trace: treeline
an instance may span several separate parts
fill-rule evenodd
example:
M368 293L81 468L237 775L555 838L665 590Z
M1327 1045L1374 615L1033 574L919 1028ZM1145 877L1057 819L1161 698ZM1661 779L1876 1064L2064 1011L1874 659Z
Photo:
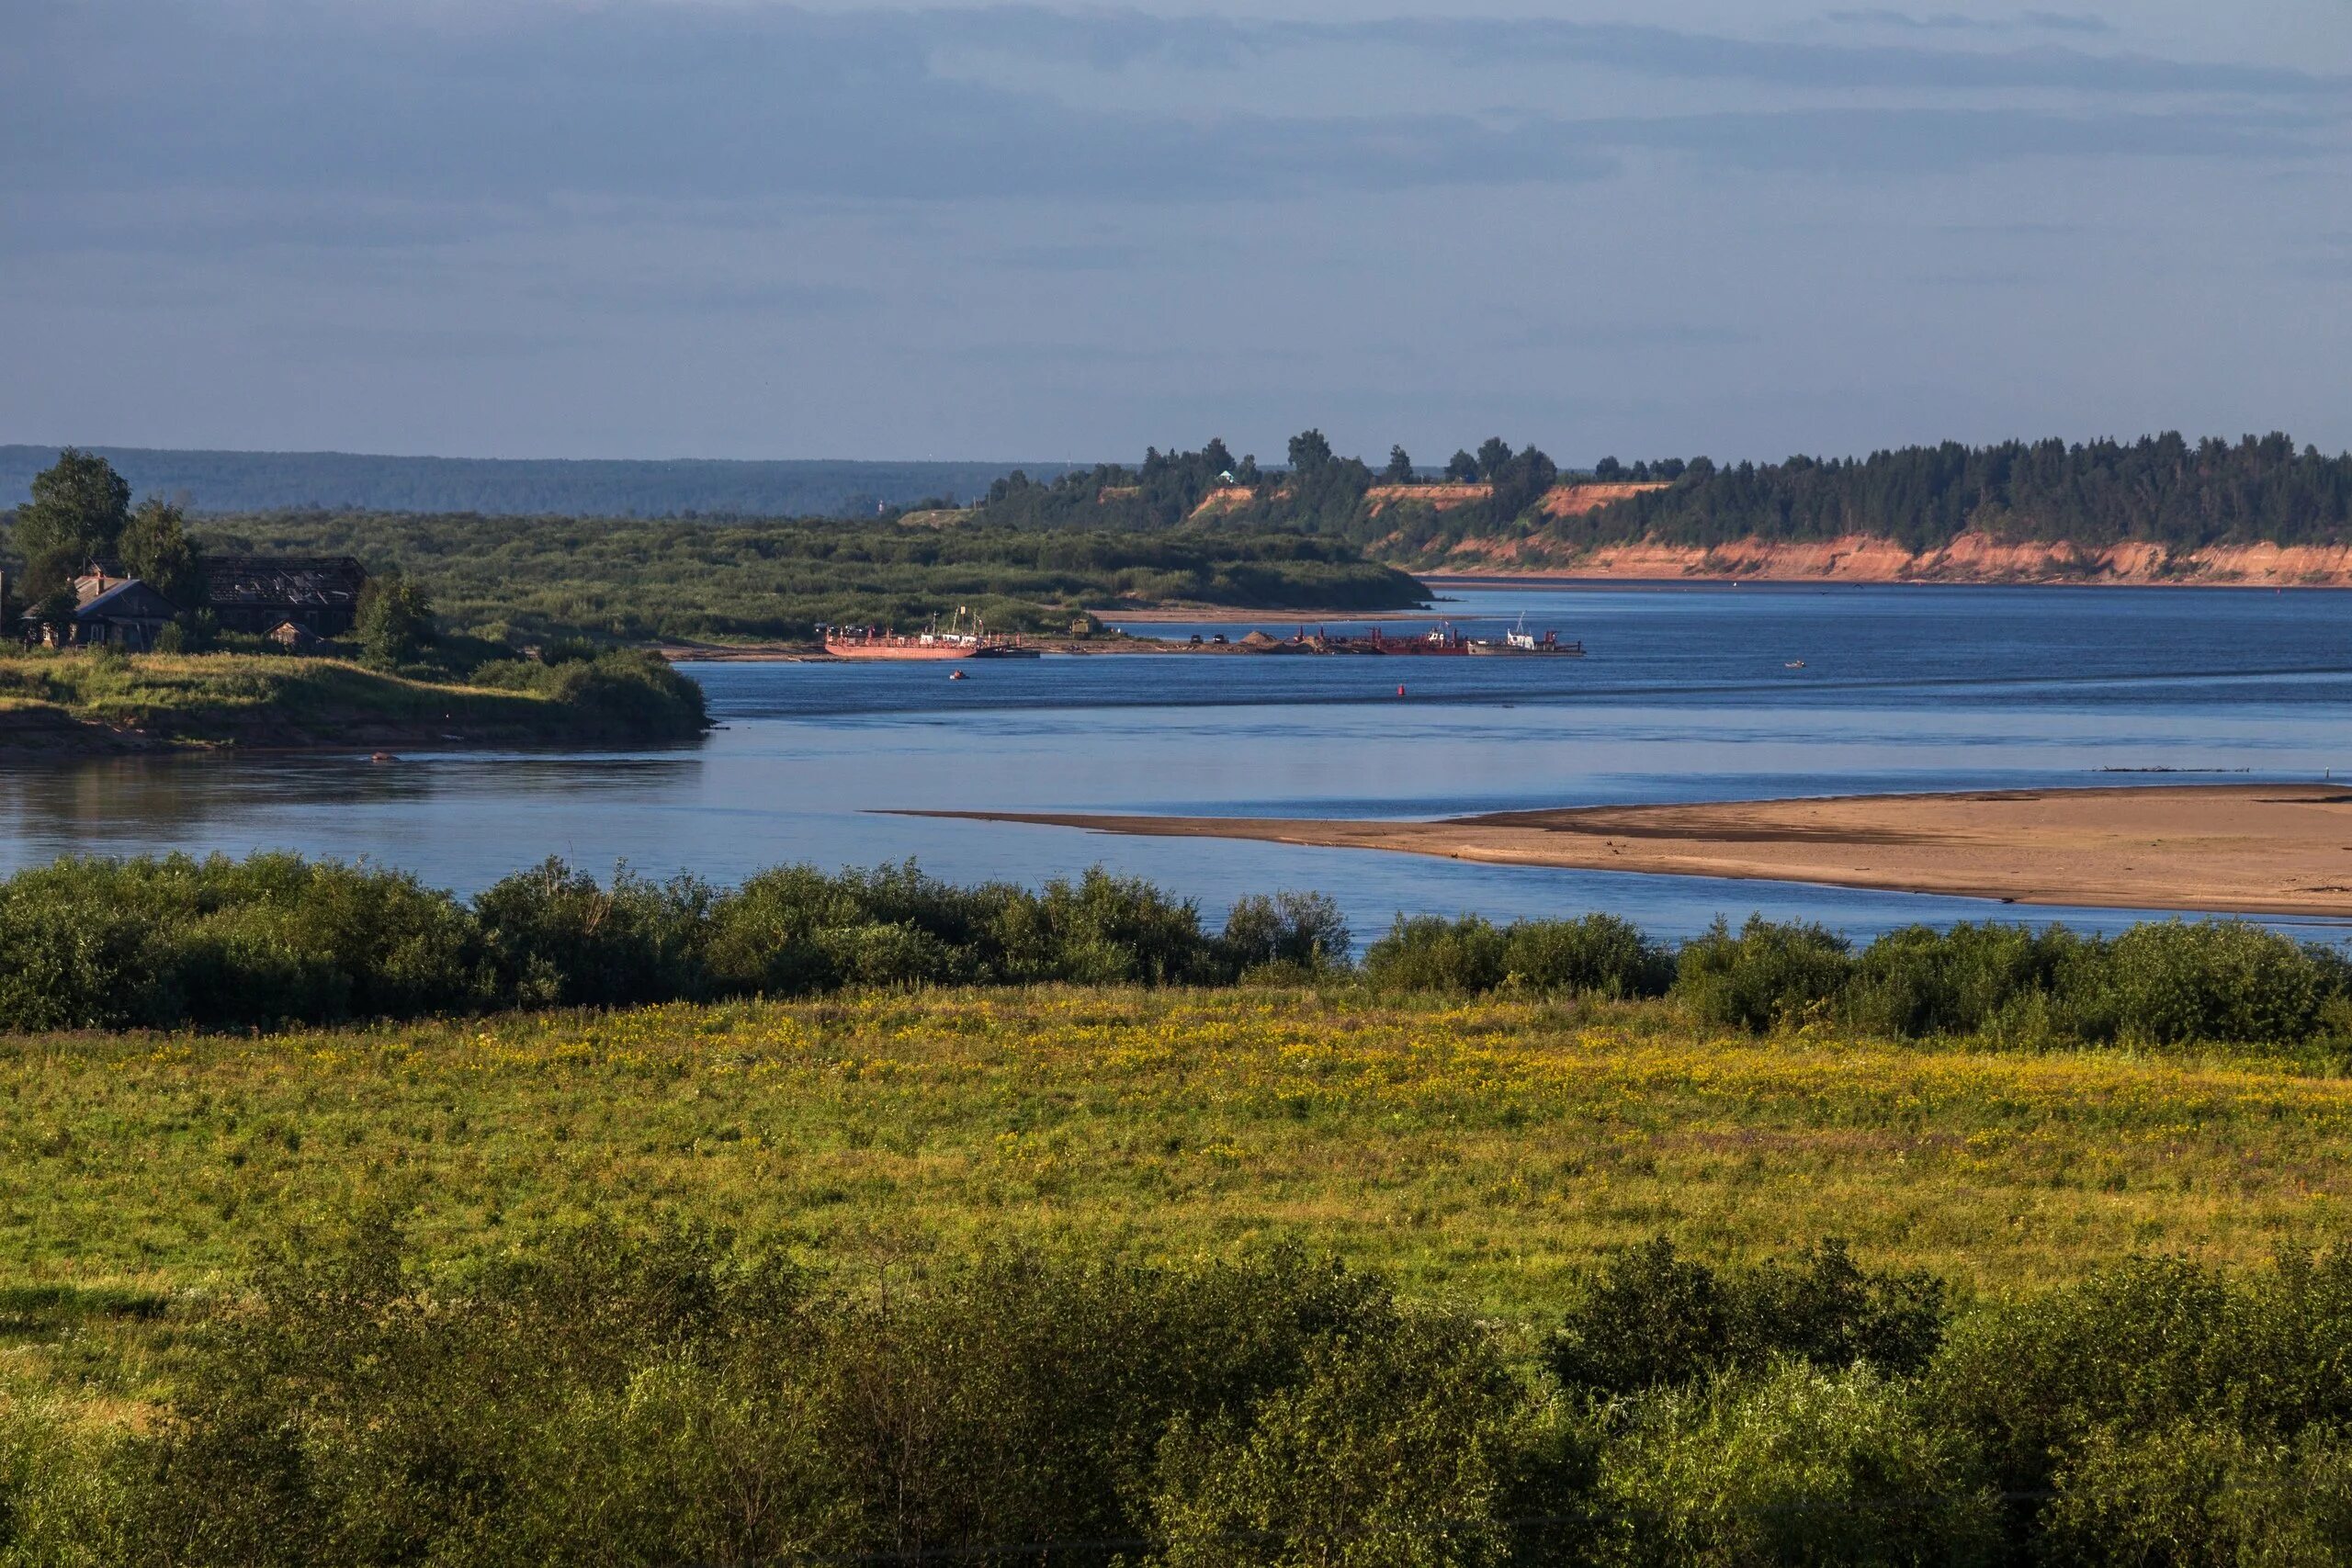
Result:
M2222 1043L2334 1052L2352 1046L2352 960L2241 921L2145 923L2114 938L1993 924L1905 928L1860 950L1821 927L1752 919L1736 934L1722 924L1675 952L1607 914L1495 926L1480 919L1402 918L1355 963L1349 927L1328 897L1295 892L1239 898L1212 931L1195 903L1099 870L1034 891L1003 883L958 888L904 865L827 874L804 865L770 870L726 890L688 877L659 882L624 874L603 885L553 859L462 901L401 873L274 853L246 859L65 860L0 881L0 1029L239 1028L550 1006L617 1006L751 996L796 997L851 987L1069 984L1217 987L1247 981L1361 986L1374 992L1669 998L1700 1024L1759 1032L1819 1023L1894 1037L1974 1036L2018 1044Z
M1467 540L1521 539L1568 557L1599 546L1643 540L1704 548L1747 539L1815 541L1854 535L1885 537L1923 552L1974 530L2001 540L2071 544L2089 551L2142 540L2179 553L2218 544L2344 544L2352 526L2352 455L2326 456L2283 434L2192 443L2176 432L2127 443L2014 442L1977 448L1953 443L1879 452L1860 459L1793 457L1781 464L1718 465L1705 457L1623 463L1612 456L1594 465L1592 479L1663 485L1575 518L1548 518L1538 510L1544 495L1566 476L1542 450L1493 439L1454 455L1441 474L1419 469L1399 446L1384 470L1335 454L1317 431L1293 438L1287 467L1268 471L1214 440L1198 452L1149 452L1140 468L1104 465L1039 484L1016 472L989 489L982 515L1017 526L1166 528L1181 525L1214 494L1227 492L1217 514L1238 521L1334 535L1377 547L1385 559L1436 561ZM1366 497L1375 485L1435 481L1490 484L1492 495L1459 505Z
M943 1561L1076 1568L1759 1568L2343 1564L2352 1549L2352 1253L2287 1254L2267 1272L2235 1277L2185 1261L2132 1260L2036 1296L1969 1304L1936 1277L1867 1268L1834 1241L1755 1266L1713 1267L1659 1241L1605 1261L1528 1333L1400 1299L1383 1278L1281 1248L1175 1265L1074 1248L910 1260L878 1276L815 1271L700 1232L579 1230L458 1273L436 1273L384 1212L361 1213L343 1235L304 1235L173 1342L169 1391L139 1422L97 1425L31 1401L0 1403L0 1558L19 1568L236 1562L264 1568L611 1563L615 1568Z
M976 495L1014 466L1009 463L784 460L483 459L325 453L287 453L95 447L142 496L182 501L193 511L214 513L309 508L364 511L651 517L866 517L934 495ZM55 447L0 445L0 510L22 501L33 476L54 460Z
M1046 533L988 525L903 526L894 522L655 523L615 519L298 512L219 519L199 529L199 543L214 550L354 555L374 567L395 566L427 592L448 623L495 642L579 635L611 640L808 639L824 624L919 626L930 616L969 606L998 630L1059 634L1093 629L1092 611L1175 602L1260 608L1310 606L1368 611L1412 607L1427 595L1408 575L1368 561L1346 540L1250 530L1110 531L1102 526Z
M1376 485L1418 484L1431 479L1401 446L1392 448L1386 467L1376 471L1360 458L1339 457L1319 430L1307 430L1289 440L1285 467L1261 469L1253 454L1236 460L1222 440L1213 439L1198 451L1162 453L1152 447L1138 468L1108 464L1066 473L1047 484L1017 471L991 486L979 506L987 521L1022 528L1170 529L1185 525L1212 496L1222 498L1218 513L1225 525L1296 529L1364 541L1391 535L1395 527L1374 528L1366 496ZM1554 460L1532 445L1515 450L1499 437L1491 437L1475 452L1458 450L1442 471L1444 480L1488 485L1492 492L1447 513L1451 525L1494 528L1509 524L1535 505L1561 477ZM1431 509L1406 505L1402 517L1408 523Z
M1889 537L1916 551L1938 547L1972 530L2006 541L2068 543L2094 550L2126 541L2145 541L2179 553L2219 544L2345 544L2352 519L2352 455L2326 456L2279 433L2230 443L2168 433L2130 444L2104 441L2072 446L2057 440L1971 447L1954 444L1880 452L1861 459L1792 458L1779 465L1722 467L1696 459L1670 489L1633 498L1587 517L1547 525L1545 535L1568 546L1640 539L1704 547L1747 538L1818 540L1855 534Z

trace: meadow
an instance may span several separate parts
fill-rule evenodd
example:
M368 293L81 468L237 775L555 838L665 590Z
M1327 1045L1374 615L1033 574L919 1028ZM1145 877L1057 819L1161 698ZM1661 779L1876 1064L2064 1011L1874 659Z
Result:
M1177 1259L1283 1238L1386 1272L1409 1292L1520 1322L1541 1317L1600 1253L1662 1234L1709 1258L1752 1258L1836 1235L1867 1256L2001 1292L2066 1279L2139 1250L2242 1267L2343 1231L2352 1081L2254 1054L2002 1051L1969 1042L1888 1043L1818 1027L1759 1037L1696 1027L1673 1004L1373 998L1356 991L1046 988L507 1015L478 1021L245 1037L164 1034L25 1036L0 1044L0 1272L14 1287L161 1293L214 1289L238 1277L255 1240L376 1201L401 1204L436 1257L486 1256L594 1215L635 1224L684 1216L772 1239L810 1258L877 1260L1015 1239L1119 1246Z
M548 1012L280 1034L69 1033L0 1036L0 1559L16 1568L117 1564L769 1564L953 1559L1001 1564L1378 1566L2339 1562L2351 1516L2352 1252L2343 1247L2352 1080L2258 1050L2002 1049L1979 1038L1876 1039L1820 1022L1725 1034L1674 1001L1383 996L1348 978L1319 986L990 987Z

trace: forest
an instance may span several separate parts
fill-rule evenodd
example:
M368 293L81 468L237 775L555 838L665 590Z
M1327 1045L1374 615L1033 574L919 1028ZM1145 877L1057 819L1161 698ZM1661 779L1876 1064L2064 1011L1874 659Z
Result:
M1395 561L1424 560L1467 538L1528 538L1566 552L1635 540L1704 547L1744 539L1812 541L1860 534L1892 539L1917 552L1939 547L1971 530L2005 541L2075 544L2087 550L2140 540L2179 553L2219 544L2342 544L2352 528L2352 455L2327 456L2284 434L2193 443L2179 434L2072 445L2055 439L1973 447L1953 443L1876 452L1864 458L1792 457L1782 463L1720 465L1704 457L1625 464L1606 457L1586 473L1566 474L1542 450L1493 438L1455 455L1441 472L1420 469L1399 446L1383 469L1335 455L1317 431L1293 439L1286 467L1266 470L1213 441L1198 452L1148 452L1140 468L1101 466L1042 484L1016 472L989 489L979 514L1017 526L1167 528L1182 525L1204 508L1231 522L1340 535ZM1545 517L1534 508L1555 483L1580 479L1657 485L1577 517ZM1440 505L1426 496L1389 501L1375 487L1436 483L1487 486L1461 505Z

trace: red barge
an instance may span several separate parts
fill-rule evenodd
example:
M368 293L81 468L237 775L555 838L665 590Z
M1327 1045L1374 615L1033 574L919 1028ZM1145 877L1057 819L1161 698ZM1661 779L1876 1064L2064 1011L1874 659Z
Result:
M1020 637L987 633L984 620L961 609L944 631L934 623L920 634L899 634L876 627L821 626L824 652L842 659L874 660L953 660L980 659L1039 658L1040 650L1027 647Z

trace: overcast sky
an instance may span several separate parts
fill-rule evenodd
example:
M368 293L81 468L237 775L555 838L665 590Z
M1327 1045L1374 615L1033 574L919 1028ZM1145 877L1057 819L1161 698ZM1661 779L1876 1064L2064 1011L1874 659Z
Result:
M1792 0L1521 0L1448 16L1429 2L1082 7L614 0L0 0L0 440L551 457L1125 457L1215 436L1266 455L1307 423L1377 459L1397 440L1426 462L1496 432L1573 461L1674 454L1757 458L1953 438L2286 429L2334 451L2352 441L2352 0L2154 0L1892 8Z

